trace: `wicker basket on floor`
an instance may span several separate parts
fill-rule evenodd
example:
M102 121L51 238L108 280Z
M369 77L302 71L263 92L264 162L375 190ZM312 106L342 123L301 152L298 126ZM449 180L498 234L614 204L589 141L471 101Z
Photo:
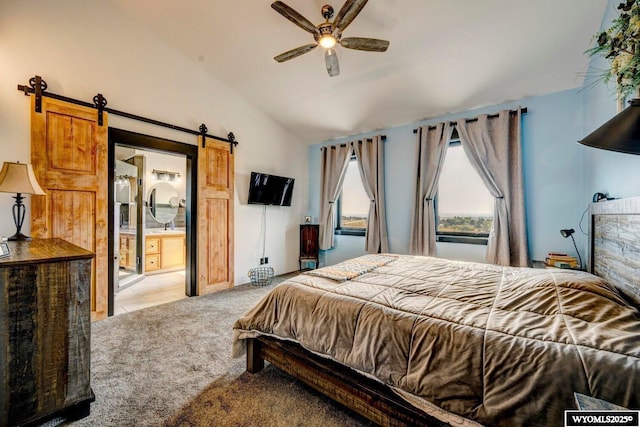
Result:
M263 266L250 269L248 275L251 281L252 286L262 287L270 285L274 274L273 268L266 266Z

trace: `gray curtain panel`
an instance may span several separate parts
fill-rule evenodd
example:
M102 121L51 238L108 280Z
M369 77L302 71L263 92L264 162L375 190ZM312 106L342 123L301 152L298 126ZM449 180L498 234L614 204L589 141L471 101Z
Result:
M457 128L463 148L471 163L482 179L490 192L495 198L495 205L492 231L490 232L486 258L488 262L499 265L528 266L529 262L524 204L523 180L521 150L521 108L517 108L516 114L512 114L507 110L501 111L497 117L490 117L486 114L478 117L477 121L457 120Z
M319 229L320 233L319 240L319 246L321 250L331 249L334 244L335 214L335 203L341 191L352 149L351 145L343 145L321 147L322 155L321 175L320 214Z
M419 255L436 256L436 250L434 198L438 188L438 181L442 168L453 129L448 122L444 123L438 123L435 127L423 126L418 129L417 136L417 162L416 196L412 219L410 245L410 253Z
M368 218L365 246L368 253L374 253L389 252L388 238L387 234L384 187L385 180L384 175L384 143L381 136L376 136L370 140L358 141L353 143L353 147L359 168L362 181L366 192L371 202Z

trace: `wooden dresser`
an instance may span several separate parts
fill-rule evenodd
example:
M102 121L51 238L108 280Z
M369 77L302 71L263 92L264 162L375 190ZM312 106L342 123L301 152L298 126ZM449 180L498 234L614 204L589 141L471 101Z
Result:
M36 423L55 416L63 416L74 419L88 415L90 403L94 398L90 385L90 353L91 309L90 290L93 253L60 239L36 239L23 242L8 242L10 257L0 258L0 382L0 426L10 426Z

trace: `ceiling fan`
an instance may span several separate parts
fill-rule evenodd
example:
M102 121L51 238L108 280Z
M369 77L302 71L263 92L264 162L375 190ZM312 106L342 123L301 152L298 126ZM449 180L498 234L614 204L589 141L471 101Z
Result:
M385 52L389 45L389 41L369 38L354 37L342 38L342 33L352 22L365 6L368 0L347 0L332 23L328 21L334 16L334 9L328 5L322 6L322 15L326 21L316 26L292 8L281 1L276 1L270 6L283 16L304 30L312 34L316 42L290 50L273 58L278 62L283 62L297 57L314 49L319 45L325 48L325 61L328 73L332 77L340 74L339 61L333 48L337 43L346 48L374 52Z

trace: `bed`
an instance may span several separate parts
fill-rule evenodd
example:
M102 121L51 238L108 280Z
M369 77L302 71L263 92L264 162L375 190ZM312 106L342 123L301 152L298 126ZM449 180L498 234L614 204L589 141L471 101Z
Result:
M247 354L247 371L258 372L265 360L381 425L487 425L506 426L529 425L562 425L564 410L575 409L574 392L590 396L629 408L640 408L640 299L638 293L640 270L640 198L611 205L598 204L591 212L592 243L589 258L591 271L600 271L607 280L589 273L571 270L514 268L395 254L370 255L300 275L279 285L234 325L234 355Z

